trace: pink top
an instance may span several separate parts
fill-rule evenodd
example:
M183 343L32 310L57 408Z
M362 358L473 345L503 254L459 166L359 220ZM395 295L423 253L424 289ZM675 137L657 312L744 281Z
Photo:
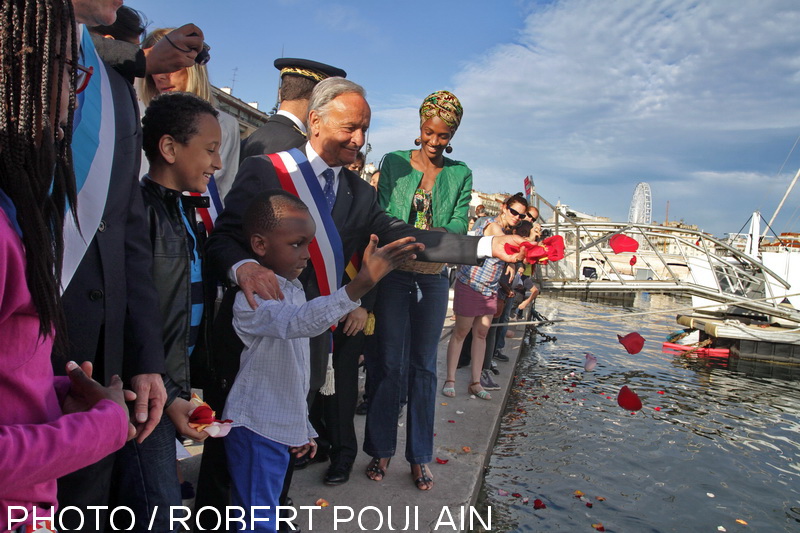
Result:
M99 460L123 446L127 435L127 418L123 409L111 400L102 400L87 412L63 415L58 400L68 392L69 378L55 378L51 364L52 337L39 338L39 320L26 283L25 270L25 251L21 240L11 223L6 211L0 208L0 485L0 533L9 530L8 506L22 506L28 509L28 523L32 521L31 508L37 506L37 515L51 514L47 508L56 509L56 479ZM12 512L12 520L24 516L21 509ZM24 524L14 522L14 529Z

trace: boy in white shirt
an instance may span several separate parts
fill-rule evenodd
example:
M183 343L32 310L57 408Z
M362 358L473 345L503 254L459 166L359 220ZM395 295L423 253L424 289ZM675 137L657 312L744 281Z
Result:
M351 282L332 294L307 301L302 286L297 279L310 260L309 245L314 238L316 227L307 207L300 199L285 191L274 189L257 195L245 214L243 228L252 251L260 264L274 271L284 296L283 300L262 300L257 297L258 308L253 311L242 292L235 296L233 326L244 344L240 368L226 403L224 418L233 420L233 427L225 442L232 485L231 503L245 509L248 530L276 532L275 515L290 454L302 455L310 449L312 454L316 453L315 432L308 420L306 397L309 391L310 353L309 338L321 334L360 304L360 298L390 271L415 255L423 246L413 243L413 238L401 239L377 249L377 236L373 235L365 252L360 271ZM250 516L252 506L268 506L256 523Z

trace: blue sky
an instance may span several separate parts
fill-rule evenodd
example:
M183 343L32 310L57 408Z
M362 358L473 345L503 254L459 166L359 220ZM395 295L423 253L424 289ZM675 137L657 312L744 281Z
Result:
M153 28L193 22L201 26L213 51L209 70L214 85L230 86L235 72L234 95L246 101L258 101L263 111L274 106L279 76L271 62L279 56L311 58L345 68L350 79L365 86L373 112L368 161L376 162L388 151L411 148L418 133L418 105L427 94L437 89L450 89L461 99L466 114L454 140L452 157L466 162L474 170L474 188L488 192L517 192L525 175L532 175L538 192L553 203L560 200L581 211L625 221L636 183L646 180L653 190L653 219L663 222L669 200L669 220L684 220L717 235L738 231L757 208L768 220L800 164L800 148L791 152L800 131L800 3L792 0L703 0L419 1L352 0L344 3L315 0L171 0L130 0L125 3L145 13ZM791 195L775 225L776 231L800 231L800 188Z

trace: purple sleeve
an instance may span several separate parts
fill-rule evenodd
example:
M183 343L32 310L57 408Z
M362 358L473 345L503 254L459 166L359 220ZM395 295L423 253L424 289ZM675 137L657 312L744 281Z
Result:
M25 480L27 484L33 485L55 479L89 465L121 448L127 440L128 420L123 409L111 400L101 400L90 411L64 415L49 423L0 425L0 469L3 479ZM7 497L6 492L19 490L15 484L0 483L0 498Z

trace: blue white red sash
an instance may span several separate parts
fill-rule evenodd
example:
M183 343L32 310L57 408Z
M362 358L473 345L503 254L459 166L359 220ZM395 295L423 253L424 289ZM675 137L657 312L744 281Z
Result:
M208 184L206 192L202 193L191 192L191 196L205 196L210 198L210 204L209 208L201 207L196 208L196 211L206 229L206 233L210 234L214 227L215 221L217 217L223 208L221 200L214 176L212 176Z
M344 259L341 238L332 218L325 198L317 177L306 157L299 149L294 148L288 151L267 155L275 169L282 188L298 197L308 206L310 213L316 224L317 233L309 248L321 296L328 295L338 289L344 272Z
M79 231L70 215L66 216L64 228L64 255L62 277L62 286L65 290L92 240L102 218L107 198L115 147L116 128L112 94L107 72L103 63L96 51L89 32L81 25L81 63L88 67L93 67L94 72L87 87L78 97L78 103L73 123L73 137L72 144L74 167L78 193L77 214L83 236Z

